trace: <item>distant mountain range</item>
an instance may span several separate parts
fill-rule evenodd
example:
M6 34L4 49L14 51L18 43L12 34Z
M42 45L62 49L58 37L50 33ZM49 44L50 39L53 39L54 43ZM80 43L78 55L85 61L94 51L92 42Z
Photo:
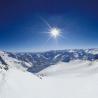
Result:
M10 52L0 51L0 68L3 69L7 70L11 67L15 67L20 68L23 70L28 70L29 72L36 73L42 70L51 65L54 65L60 62L69 62L73 60L87 60L92 62L93 61L98 60L98 49L67 49L65 50L58 50L52 51L42 52L38 52L34 53L28 52L14 53Z

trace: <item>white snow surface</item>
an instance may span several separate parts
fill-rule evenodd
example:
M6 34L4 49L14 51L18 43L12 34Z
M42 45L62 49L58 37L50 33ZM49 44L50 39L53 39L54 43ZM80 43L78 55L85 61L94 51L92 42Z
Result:
M98 49L94 49L88 50L90 49L86 49L84 50L88 53L94 54L98 54Z
M70 75L71 77L72 75L79 76L94 74L98 72L98 61L94 61L90 62L92 61L80 60L73 60L68 63L62 62L57 63L59 64L53 65L52 65L43 70L36 74L38 75L47 76L52 76L50 77L57 76L55 77L60 76L65 76L63 77L68 76Z
M24 71L20 69L15 68L11 68L7 71L1 70L0 75L0 98L97 98L98 96L98 61L92 62L85 61L81 61L77 60L78 61L71 61L70 63L66 63L60 62L59 64L55 65L53 65L47 68L35 75L26 71Z

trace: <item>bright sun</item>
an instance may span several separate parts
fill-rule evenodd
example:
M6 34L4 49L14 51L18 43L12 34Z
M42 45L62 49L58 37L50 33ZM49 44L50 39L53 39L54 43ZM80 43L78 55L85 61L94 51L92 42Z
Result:
M60 32L61 34L60 29L56 28L51 28L49 34L50 32L50 35L54 38L58 38L56 37L60 36Z

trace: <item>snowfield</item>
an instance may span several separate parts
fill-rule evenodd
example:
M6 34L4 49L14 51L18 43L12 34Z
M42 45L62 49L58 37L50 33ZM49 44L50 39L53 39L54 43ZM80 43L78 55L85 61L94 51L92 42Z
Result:
M33 74L29 72L16 68L13 67L11 68L7 71L1 70L0 73L0 98L98 98L98 61L91 62L89 61L85 61L75 60L77 61L72 61L68 63L61 62L55 65L48 67L45 69L36 74Z
M98 73L98 61L92 61L78 60L72 60L74 61L70 61L69 63L61 62L59 62L59 63L55 65L51 65L51 66L46 68L46 69L43 70L38 73L37 74L37 75L44 76L53 76L51 77L55 76L57 77L60 76L65 76L63 77L71 75L70 76L72 76L72 75L79 76L83 76L84 74L84 76L92 74L94 74Z

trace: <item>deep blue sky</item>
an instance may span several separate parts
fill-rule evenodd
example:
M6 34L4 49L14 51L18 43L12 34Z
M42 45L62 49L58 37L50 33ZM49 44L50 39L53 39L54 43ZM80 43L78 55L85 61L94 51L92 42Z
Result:
M37 51L58 49L73 48L98 48L98 1L90 0L0 0L0 48L1 50L14 51ZM41 17L45 19L52 27L56 27L61 29L63 37L65 38L58 38L58 46L57 43L54 39L52 39L47 42L46 42L49 37L49 35L45 32L48 32L48 28L41 18Z

